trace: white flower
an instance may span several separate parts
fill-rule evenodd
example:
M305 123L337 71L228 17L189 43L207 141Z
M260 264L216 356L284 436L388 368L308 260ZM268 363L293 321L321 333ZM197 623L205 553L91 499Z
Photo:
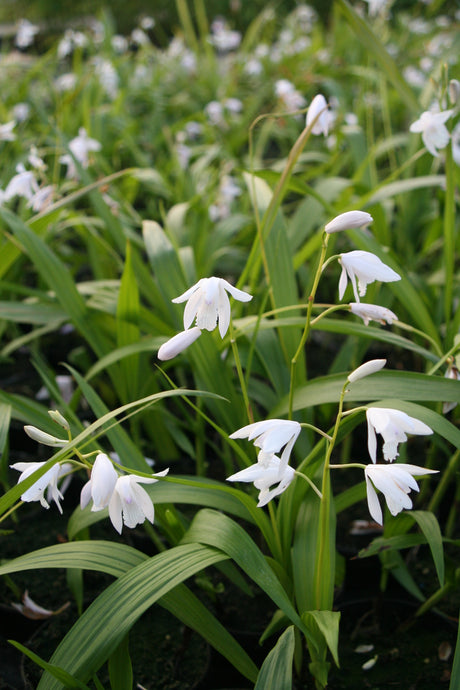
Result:
M0 141L15 141L16 137L12 130L16 126L16 122L17 121L13 120L0 126Z
M60 162L68 166L66 177L71 178L78 177L77 171L73 157L78 161L83 168L87 168L89 164L89 152L98 151L101 149L101 144L96 140L89 137L88 136L85 128L80 128L78 136L73 139L69 142L69 148L73 156L69 154L65 154L60 157Z
M103 453L99 453L96 458L92 468L90 480L83 486L80 497L80 505L83 510L92 498L93 504L91 510L95 512L99 511L107 507L111 498L118 478L118 474L113 465L109 457Z
M259 490L259 494L258 507L265 506L271 499L280 494L289 486L295 475L295 471L287 464L281 471L281 460L276 456L272 456L267 464L263 464L259 462L227 478L227 481L232 481L253 482L255 487ZM276 487L272 489L269 487L277 483Z
M398 443L407 441L407 437L406 432L416 435L428 435L433 433L432 429L427 425L419 420L410 416L399 410L388 408L375 408L371 407L367 409L366 414L368 425L368 448L371 459L375 464L376 460L376 452L377 444L376 433L381 434L384 442L383 447L383 451L384 459L391 462L398 456Z
M348 381L351 383L370 375L382 369L385 365L387 360L385 359L377 359L366 362L349 374Z
M456 164L460 167L460 120L455 127L452 132L452 152L453 158Z
M222 278L212 277L201 279L180 296L172 300L173 304L187 301L184 312L184 328L188 330L196 316L196 326L200 329L212 331L216 326L219 320L219 332L223 339L228 329L230 321L230 305L227 291L238 301L246 302L251 300L252 296L247 293L236 288Z
M52 202L55 191L55 185L46 185L38 190L31 198L26 205L30 208L35 212L40 212L47 208Z
M404 509L412 509L412 501L408 495L411 489L417 491L419 490L417 483L413 477L430 473L434 473L438 470L430 470L409 464L397 463L393 465L367 465L365 469L365 475L367 490L367 496L369 511L372 517L381 526L383 522L382 510L374 486L384 494L387 505L392 515L396 515Z
M351 312L363 319L364 323L366 326L373 320L383 324L387 323L392 324L394 320L398 320L398 317L389 309L382 306L356 302L358 303L350 303Z
M339 298L342 299L347 285L347 277L350 279L356 301L359 302L359 296L365 296L367 285L377 280L384 282L392 282L402 279L395 271L385 264L375 255L369 252L361 250L356 250L340 255L339 261L342 266L342 271L339 282Z
M428 111L423 112L418 120L414 122L410 125L410 132L422 133L422 139L428 151L434 156L438 156L438 149L444 148L448 143L450 135L444 123L449 119L453 112L453 109L440 112Z
M197 327L193 327L177 334L162 345L159 349L157 355L160 360L164 361L172 359L184 350L196 340L201 334L201 329Z
M275 91L276 95L280 100L287 111L292 112L299 110L305 106L305 100L301 94L289 80L285 79L280 79L275 84Z
M49 504L45 498L44 494L48 487L50 488L52 500L54 500L61 514L62 510L59 501L64 498L57 485L58 480L60 473L60 466L58 462L46 472L30 487L21 495L22 502L30 502L39 501L44 508L49 508ZM19 483L25 480L37 470L45 464L45 462L19 462L9 466L22 473L17 481Z
M21 196L25 198L30 202L33 197L39 190L38 184L32 171L27 171L23 165L24 164L18 164L16 168L17 173L9 182L5 190L5 200L9 200L16 196Z
M251 424L239 429L230 435L230 439L237 439L246 438L250 441L254 440L254 445L260 449L258 456L258 463L264 467L269 467L276 454L285 446L279 465L280 478L284 473L289 460L292 449L301 430L300 424L295 421L279 419L270 419Z
M313 134L318 135L322 134L326 137L329 132L329 128L334 118L328 109L328 106L326 100L322 94L317 94L313 100L308 109L306 117L306 127L310 126L315 121L311 131Z
M17 47L23 49L28 47L33 44L34 39L35 35L39 32L39 27L33 24L27 19L20 19L16 36L15 43Z
M372 217L369 213L356 210L343 213L337 216L325 226L325 230L328 234L333 233L348 229L362 227L367 225L373 221Z
M158 481L155 477L149 478L132 475L126 475L118 478L111 498L109 504L109 516L112 523L116 530L121 534L123 523L129 528L133 528L138 524L142 524L146 518L153 524L154 518L154 507L151 499L146 491L138 483L154 483ZM168 473L168 469L158 473L154 476L164 476Z
M28 118L30 114L31 108L29 104L25 102L19 102L14 106L12 111L15 119L20 122L24 121Z
M458 368L453 364L449 364L449 365L445 373L445 378L460 381L460 372ZM457 403L455 402L444 402L443 405L443 414L446 414L451 411L456 407Z
M369 6L369 15L371 16L375 16L381 12L385 7L388 3L388 0L365 0L365 2L367 2Z

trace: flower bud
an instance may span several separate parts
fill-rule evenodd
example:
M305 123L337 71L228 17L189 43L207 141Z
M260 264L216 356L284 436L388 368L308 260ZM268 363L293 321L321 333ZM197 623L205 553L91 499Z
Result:
M58 410L49 410L48 413L53 420L63 428L67 430L71 429L70 428L68 422Z
M201 334L201 329L195 326L179 333L166 342L160 347L157 355L159 359L165 361L173 358L184 350L196 340Z
M348 375L348 381L351 383L374 373L378 371L384 367L386 363L387 359L374 359L376 360L371 360L363 364Z
M37 428L37 427L29 425L24 426L24 430L29 437L38 442L45 445L53 447L64 447L69 441L66 439L60 439Z
M344 230L349 229L362 227L367 225L373 221L372 217L369 213L355 210L353 211L346 212L337 216L325 226L325 231L330 234Z
M460 95L460 81L456 79L451 79L448 86L449 98L451 105L455 105L458 103Z

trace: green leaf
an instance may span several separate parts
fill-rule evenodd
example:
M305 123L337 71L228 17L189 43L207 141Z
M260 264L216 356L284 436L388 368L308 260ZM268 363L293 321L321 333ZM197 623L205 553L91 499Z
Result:
M455 690L460 687L460 626L458 626L457 640L455 652L451 674L450 685L450 690Z
M336 611L318 610L314 610L303 613L302 618L309 629L313 632L316 627L324 639L330 651L337 666L339 666L338 648L339 634L340 612Z
M292 686L292 667L295 645L294 626L289 626L280 637L275 646L269 653L264 661L260 670L254 690L291 690Z
M129 634L127 634L114 651L109 658L108 665L111 690L125 690L133 687L133 675L131 659L129 653Z
M89 690L89 687L55 664L51 664L45 661L40 657L19 643L12 640L7 641L29 658L36 664L50 674L62 684L66 688L77 688L81 690Z
M432 512L426 511L411 511L406 514L416 521L419 527L422 531L429 545L435 566L440 586L444 587L445 567L442 535L438 521L436 517Z
M116 320L117 330L117 346L121 348L138 342L140 338L139 320L140 312L139 292L132 263L132 253L131 244L127 242L125 264L121 280L117 306ZM121 379L120 383L124 392L124 401L132 400L138 396L139 369L139 358L136 352L120 361L119 371Z
M199 544L188 544L175 547L148 559L121 576L113 583L90 605L61 642L51 659L51 663L61 667L85 683L102 665L114 651L142 613L177 585L197 572L227 558L221 551ZM42 677L38 686L39 690L56 690L63 686L45 673Z

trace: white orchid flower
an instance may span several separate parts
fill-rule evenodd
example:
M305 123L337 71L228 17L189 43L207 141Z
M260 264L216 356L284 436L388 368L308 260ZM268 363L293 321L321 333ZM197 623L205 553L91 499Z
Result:
M107 507L114 491L116 482L118 478L118 474L113 465L109 457L104 453L99 453L96 458L92 468L90 480L83 486L80 497L80 505L83 510L92 498L93 504L91 511L97 512Z
M230 439L237 439L246 438L250 441L254 440L254 445L260 449L258 456L258 463L267 469L277 453L284 447L279 464L279 469L280 477L283 476L288 463L292 449L301 430L300 424L295 421L279 419L270 419L248 425L236 431L230 435Z
M355 250L341 255L339 261L342 266L342 271L339 282L339 298L342 299L347 285L347 279L349 278L352 285L355 298L358 303L360 301L359 297L365 295L368 284L378 280L382 282L392 282L402 279L395 271L385 264L375 255L369 252L361 250Z
M347 380L351 383L365 377L370 375L382 369L385 365L387 360L385 359L374 359L376 360L371 360L363 364L350 373Z
M308 109L306 117L306 127L310 126L312 122L316 121L311 130L312 134L328 136L329 128L333 121L333 117L328 108L328 105L325 98L322 94L318 94L313 99Z
M381 434L384 442L383 447L384 460L391 462L399 455L398 450L398 443L407 441L407 433L415 435L428 435L434 432L429 426L417 419L410 416L402 411L390 408L385 408L369 407L366 412L368 427L368 448L371 459L375 464L376 460L377 439L376 433Z
M153 524L154 518L154 507L151 499L146 491L138 483L143 483L147 484L159 481L154 477L149 478L133 475L125 475L118 477L112 495L109 502L109 516L112 523L116 530L121 534L123 523L129 528L133 528L138 524L142 524L146 519ZM167 469L154 475L156 476L165 476L169 470Z
M163 344L159 349L157 355L160 360L164 361L172 359L179 354L195 341L201 334L201 329L197 327L193 327L177 334Z
M325 225L325 231L329 234L339 232L348 229L364 227L373 222L373 217L368 213L357 210L341 213L328 223Z
M398 318L390 309L377 305L355 302L350 304L351 312L361 318L366 326L368 325L370 321L375 321L380 323L383 325L386 323L391 324L396 320L397 322Z
M413 477L437 472L437 470L431 470L404 463L397 463L392 465L373 464L367 465L364 471L366 480L368 507L372 517L378 524L383 525L382 510L375 489L376 488L384 494L387 505L392 515L396 515L404 509L412 509L412 501L408 494L412 490L419 491L418 484Z
M263 507L272 499L283 492L289 486L295 475L295 471L288 464L282 469L281 459L276 456L272 455L267 463L257 463L227 478L227 481L232 481L252 482L259 491L258 503L258 507ZM274 484L278 484L272 489L269 488Z
M96 140L89 137L85 128L80 128L78 136L71 140L68 146L74 157L69 154L65 154L59 158L60 162L67 166L66 178L74 178L78 177L78 172L74 162L74 158L77 160L83 168L87 168L89 165L89 153L101 150L101 144Z
M33 172L25 169L24 165L21 163L16 166L16 172L17 174L12 177L7 186L4 193L4 199L7 201L17 196L21 196L30 201L39 190L38 183Z
M230 321L230 304L227 292L231 294L237 301L247 302L253 299L251 295L234 287L225 279L214 277L201 279L180 296L172 300L173 304L187 301L184 312L184 328L188 329L196 318L196 326L200 329L211 331L216 327L217 321L219 321L219 332L223 339L228 329Z
M59 500L63 499L63 495L59 489L57 484L61 469L58 462L44 474L30 487L21 495L22 502L30 502L39 501L42 506L48 510L49 504L45 497L45 491L49 488L51 497L55 502L61 514L62 510ZM45 462L19 462L10 466L11 468L21 472L18 482L19 483L25 480L37 470L45 464Z
M423 142L428 151L434 156L440 155L438 149L442 149L448 144L450 136L448 131L444 123L450 118L454 111L452 109L440 112L430 111L426 111L422 113L419 119L410 125L410 131L416 133L421 133Z

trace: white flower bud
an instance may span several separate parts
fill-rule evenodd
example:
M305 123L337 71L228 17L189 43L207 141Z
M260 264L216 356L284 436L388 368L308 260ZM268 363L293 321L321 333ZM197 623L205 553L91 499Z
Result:
M53 420L63 428L67 430L70 428L68 422L58 410L49 410L48 413Z
M456 105L459 99L460 95L460 81L456 79L451 79L448 86L449 98L452 105Z
M371 360L363 364L348 375L348 381L351 383L374 373L378 371L384 367L386 363L387 359L374 359L376 360Z
M45 445L53 447L64 447L69 441L66 439L60 439L34 426L27 425L24 426L24 430L29 437L38 442Z
M159 359L164 361L172 359L179 354L195 341L201 334L201 329L197 327L193 327L179 333L166 342L160 347L157 355Z
M325 226L325 231L328 233L333 233L348 229L362 227L367 225L373 221L373 217L369 213L355 210L353 211L346 212L337 216Z

